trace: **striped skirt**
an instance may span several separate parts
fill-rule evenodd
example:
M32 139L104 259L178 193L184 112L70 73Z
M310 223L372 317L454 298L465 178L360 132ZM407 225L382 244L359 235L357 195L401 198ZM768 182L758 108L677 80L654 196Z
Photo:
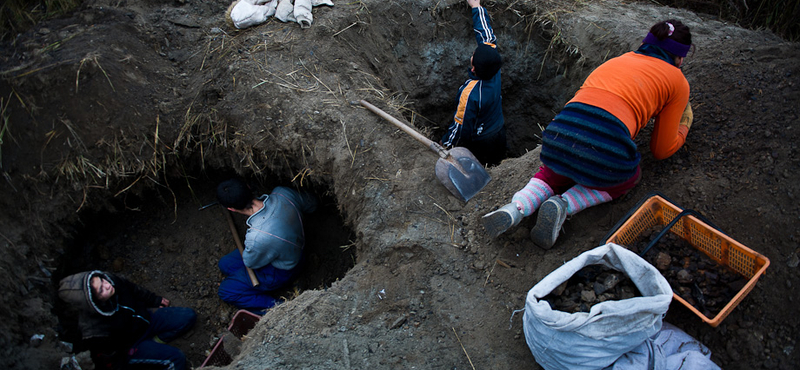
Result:
M543 132L543 144L540 158L541 162L558 174L573 179L576 183L589 187L601 188L614 186L624 182L634 176L641 158L627 128L619 119L602 109L582 103L570 103L565 106Z

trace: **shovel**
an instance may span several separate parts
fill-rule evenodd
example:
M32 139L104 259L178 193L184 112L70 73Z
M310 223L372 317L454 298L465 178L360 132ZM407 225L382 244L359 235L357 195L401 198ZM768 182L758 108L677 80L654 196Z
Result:
M477 159L467 148L457 147L447 150L437 143L420 134L407 125L378 108L364 100L360 100L361 105L392 123L405 132L424 144L439 155L435 168L436 176L453 195L466 202L486 186L492 178Z
M244 249L233 219L230 211L226 209L223 211L226 215L227 220L235 242L235 243L241 255L244 253ZM257 278L254 272L251 268L245 266L253 287L257 287L260 283ZM219 202L214 202L203 206L199 207L199 210L203 210L212 206L219 205Z

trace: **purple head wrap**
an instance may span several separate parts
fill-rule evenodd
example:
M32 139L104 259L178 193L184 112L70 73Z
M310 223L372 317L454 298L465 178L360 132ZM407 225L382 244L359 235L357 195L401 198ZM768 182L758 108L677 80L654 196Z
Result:
M656 36L649 32L645 38L644 37L643 43L651 44L659 47L670 53L679 57L685 57L690 49L691 45L686 45L676 41L670 38L666 38L663 40L659 40Z

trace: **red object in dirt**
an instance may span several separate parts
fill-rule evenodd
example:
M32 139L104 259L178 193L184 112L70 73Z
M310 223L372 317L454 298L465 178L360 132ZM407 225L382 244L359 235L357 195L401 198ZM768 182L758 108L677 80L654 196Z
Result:
M767 257L747 247L726 235L708 223L694 216L687 216L678 219L669 231L688 241L691 245L718 263L726 266L745 278L749 281L724 308L713 318L707 317L693 306L677 294L673 294L673 298L697 315L700 319L713 327L717 327L745 297L754 287L759 278L764 274L770 262ZM672 203L664 197L656 194L645 198L625 222L620 225L605 242L614 243L625 246L634 243L642 232L658 225L665 226L682 213L684 209Z
M240 339L250 331L262 317L245 310L238 310L235 314L230 323L227 330ZM210 353L200 367L201 368L208 366L225 366L231 363L233 360L230 356L224 349L223 338L219 338Z

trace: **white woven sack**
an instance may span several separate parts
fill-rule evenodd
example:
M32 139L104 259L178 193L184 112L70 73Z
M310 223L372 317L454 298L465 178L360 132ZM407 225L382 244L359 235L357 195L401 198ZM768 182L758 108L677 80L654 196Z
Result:
M721 370L710 358L711 352L706 346L678 328L668 323L664 322L661 330L653 339L645 341L642 345L620 357L608 370L641 370L645 369L654 370Z
M547 275L528 292L523 322L526 341L536 361L546 370L583 370L602 369L614 363L620 356L642 344L646 340L658 333L672 298L672 291L668 282L653 266L636 254L616 244L610 243L583 253ZM603 265L625 273L635 284L642 296L628 299L602 302L591 307L590 312L569 313L552 309L547 301L540 300L584 267L590 265Z

